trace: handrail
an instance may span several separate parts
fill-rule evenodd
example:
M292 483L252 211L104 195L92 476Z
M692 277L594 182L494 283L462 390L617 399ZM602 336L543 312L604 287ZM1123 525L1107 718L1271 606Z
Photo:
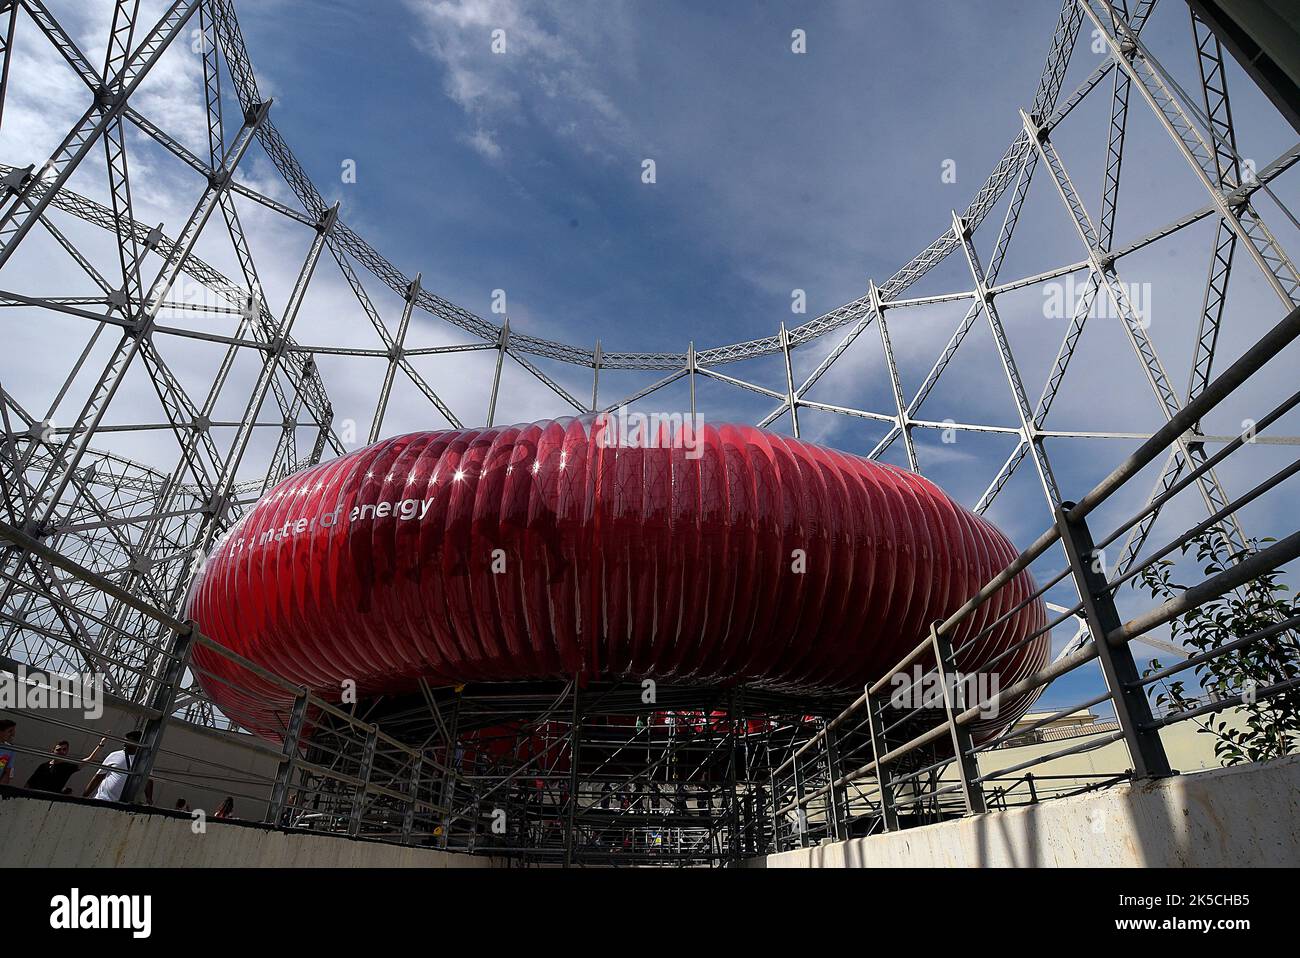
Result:
M1300 336L1300 306L1285 316L1244 353L1067 511L1068 521L1080 522L1184 435L1236 389ZM1218 575L1107 634L1107 643L1117 647L1224 593L1300 555L1300 532L1249 556ZM949 634L1062 538L1059 525L1046 530L967 601L934 628L942 635ZM841 728L897 675L933 648L927 637L771 771L774 778L790 768L831 733ZM1091 643L996 694L991 701L965 711L953 719L956 725L967 725L985 709L1041 686L1096 657ZM882 764L941 738L948 727L946 723L920 735L881 758ZM826 794L833 787L840 787L876 770L874 761L824 788L810 793L801 800L778 810L779 814Z

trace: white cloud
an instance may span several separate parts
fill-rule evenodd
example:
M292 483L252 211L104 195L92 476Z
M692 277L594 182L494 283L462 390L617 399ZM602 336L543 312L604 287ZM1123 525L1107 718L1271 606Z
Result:
M616 12L602 4L596 12L590 3L523 4L522 0L405 0L424 26L416 46L439 62L445 70L444 91L466 114L474 130L461 139L485 157L496 161L503 155L500 130L509 127L533 127L578 143L584 153L606 155L630 139L630 122L612 97L601 89L613 40L621 28Z
M33 29L19 31L0 148L0 163L40 165L89 104L89 91L43 36ZM7 307L0 315L9 348L0 360L0 377L7 393L32 414L43 416L96 324L34 307ZM208 152L201 62L186 34L166 52L133 101L141 112L204 158ZM201 177L128 124L128 149L136 219L161 224L174 239L204 187ZM293 334L301 344L379 348L382 344L327 251L321 260ZM279 317L310 242L310 230L243 198L235 199L272 315ZM80 268L37 226L0 277L0 287L31 295L93 294L96 290ZM470 426L484 421L493 362L491 353L477 352L441 360L416 360L416 366L458 416ZM355 420L363 443L386 367L382 359L337 357L319 362L340 429L341 420ZM154 338L159 352L197 405L203 403L226 347L218 343L158 333ZM176 440L169 428L100 432L93 441L94 449L115 452L169 473L179 456ZM105 424L162 424L167 420L138 358L106 411ZM51 209L49 216L112 286L120 284L121 271L111 234ZM52 10L95 65L102 62L109 8L61 4ZM512 378L511 394L500 401L498 420L564 414L560 401L542 384L527 376ZM384 433L443 427L442 417L400 376L394 392L411 400L390 405ZM56 424L70 422L80 409L119 335L109 328L53 415ZM243 349L221 392L215 418L230 419L241 416L260 366L258 355ZM195 253L234 281L242 275L220 211L215 211L200 238ZM291 205L298 204L256 144L240 166L238 180ZM103 146L97 143L72 179L70 188L99 202L108 203ZM164 310L161 323L232 336L234 318ZM411 331L424 347L465 341L461 332L418 312ZM396 329L401 304L369 274L357 269L390 331ZM269 430L258 430L240 474L249 479L265 472ZM214 301L183 276L172 291L172 301ZM475 148L489 155L501 149L486 129L473 138ZM150 255L145 266L145 284L151 282L162 261ZM234 433L228 428L213 435L223 454ZM227 118L238 118L229 84L225 83ZM278 422L279 412L269 399L261 419ZM159 11L144 9L140 22Z
M480 128L475 130L473 134L463 136L462 140L472 147L478 153L487 159L492 160L500 159L502 152L502 148L489 131Z

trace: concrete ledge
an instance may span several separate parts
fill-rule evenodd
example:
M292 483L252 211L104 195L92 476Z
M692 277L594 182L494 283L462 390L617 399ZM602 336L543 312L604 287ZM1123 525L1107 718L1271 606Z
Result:
M72 800L31 797L6 788L0 798L0 867L401 867L478 868L499 867L504 863L492 858L271 828L248 823L207 820L205 834L193 834L190 816L165 811Z
M1025 867L1039 866L1110 867L1292 867L1300 865L1300 756L1292 756L1269 763L1201 772L1148 782L1122 784L1101 792L909 830L772 855L749 862L748 867L791 868L848 867Z

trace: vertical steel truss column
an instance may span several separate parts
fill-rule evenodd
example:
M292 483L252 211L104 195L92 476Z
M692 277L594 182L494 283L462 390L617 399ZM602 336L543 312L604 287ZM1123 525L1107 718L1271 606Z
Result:
M313 356L308 355L288 363L285 373L295 392L293 403L288 402L278 381L273 381L275 397L286 424L270 462L263 491L284 473L297 469L296 428L298 414L305 404L319 429L309 462L318 462L327 442L340 454L344 449L331 432L333 414L315 369ZM232 195L226 190L219 199L224 220L247 288L240 290L244 314L239 329L241 338L247 331L262 342L270 342L276 324L266 306L266 298ZM219 39L209 3L199 8L205 97L208 117L209 169L218 169L225 151L225 135L219 57ZM226 352L201 413L209 422L220 393L236 360L238 347L233 345Z
M349 817L348 834L353 837L359 835L373 772L374 760L377 746L378 726L371 724L367 730L358 772L359 785L354 793Z
M1056 514L1057 524L1073 577L1084 606L1083 610L1134 768L1134 777L1143 778L1173 775L1158 732L1153 725L1151 710L1129 645L1112 646L1107 637L1122 624L1101 560L1086 522L1069 518L1075 503L1061 503Z
M80 462L136 353L145 356L155 385L174 425L177 420L166 394L184 395L163 363L149 337L166 295L182 270L211 212L216 196L228 188L233 171L245 154L257 127L264 121L269 103L248 117L220 172L214 172L204 193L196 205L178 241L155 280L145 301L135 303L136 326L127 330L63 444L56 451L52 463L33 499L26 525L39 530L49 524L69 484L74 483ZM206 477L193 459L198 441L207 441L211 455L216 453L206 429L199 429L197 415L191 421L193 432L178 436L183 453L167 490L171 490L178 481L187 461L201 485ZM156 516L147 527L142 544L148 545L162 520ZM132 577L147 580L147 569L132 569ZM0 603L7 601L13 587L12 581L5 586ZM167 491L160 500L159 514L166 513ZM114 216L121 230L121 214ZM144 672L153 666L147 662ZM54 479L61 468L61 478Z
M1099 219L1099 231L1103 245L1108 248L1113 237L1114 223L1118 207L1118 197L1123 156L1123 147L1126 136L1127 118L1131 80L1123 70L1115 68L1112 86L1111 110L1105 172L1103 183L1101 213ZM1126 0L1117 0L1121 15L1128 18L1128 11Z
M211 160L206 167L167 136L128 107L123 115L207 177L220 168L225 155L215 32L205 4L199 9ZM187 441L180 436L190 430L206 433L216 401L239 349L232 343L217 373L205 405L198 410L149 342L141 352L184 451ZM83 53L38 0L23 0L37 25L97 97L117 70L112 67L104 69L104 79L93 70ZM317 448L322 448L331 418L326 401L322 409L319 377L313 378L310 357L301 361L302 370L292 369L289 377L296 390L299 405L305 400L323 432ZM223 190L218 196L253 303L263 303L261 289L229 191ZM115 212L109 220L119 235L119 247L125 251L134 243L156 250L163 239L160 229L143 230L127 214ZM109 289L82 256L42 214L41 222L108 295L109 303L129 318L129 306L140 298ZM117 195L128 182L125 173L125 142L115 151L108 142L109 173L114 183L115 208L121 208ZM109 48L109 59L121 62L129 45L121 40L130 26L120 15L122 5L120 1ZM223 297L230 298L237 289L205 266L207 274L196 278ZM272 324L263 304L261 324L246 314L238 335L242 337L250 326L256 336ZM219 470L220 460L210 436L202 437L213 471ZM161 497L160 513L170 513L176 490ZM288 418L290 409L277 383L277 400ZM186 452L179 467L194 466L192 454ZM147 533L142 537L141 551L147 552L152 536ZM208 478L205 471L198 471L195 480L201 487ZM120 132L120 116L105 136L112 140L115 128ZM160 607L171 608L178 599L158 600ZM122 239L123 229L129 229L129 237ZM174 244L167 244L168 257Z
M864 689L864 707L866 712L871 744L873 762L880 794L881 818L884 832L898 831L899 825L887 764L882 760L889 750L881 715L877 708L877 703L869 683Z
M1217 158L1223 146L1219 141L1211 148L1185 113L1175 92L1165 82L1163 70L1129 25L1107 0L1076 0L1111 48L1117 63L1133 80L1148 105L1209 194L1222 219L1244 240L1248 252L1288 310L1300 302L1300 274L1267 226L1248 202L1234 208L1217 185ZM1104 19L1093 6L1098 4L1107 15Z
M147 303L135 328L126 331L63 443L55 453L52 463L34 497L34 509L41 510L38 514L28 516L27 525L38 532L46 526L56 510L109 406L134 358L146 346L156 317L168 292L183 268L212 210L216 194L227 187L234 170L247 151L255 131L266 118L269 102L248 118L221 171L213 174L208 186L192 212L180 237L151 287ZM0 605L6 602L13 588L11 583L0 596Z
M413 309L421 289L422 274L418 274L408 288L403 311L394 343L390 350L390 356L376 409L366 443L373 445L379 438L394 379L400 362L405 358L404 347Z
M1076 229L1077 234L1087 253L1091 274L1104 290L1123 323L1125 331L1145 374L1159 408L1166 420L1171 420L1182 407L1146 329L1133 307L1115 269L1113 254L1101 246L1101 241L1064 165L1047 132L1036 120L1021 110L1022 121L1043 161L1051 170L1058 193ZM1209 512L1212 516L1222 510L1228 499L1214 470L1198 478L1197 486ZM1244 549L1244 538L1235 516L1229 516L1222 522L1225 534L1237 549ZM1195 458L1184 436L1176 440L1179 451L1188 458Z
M168 650L166 666L156 680L149 706L155 714L147 720L120 799L127 804L136 803L144 793L154 765L167 724L175 707L176 699L189 663L194 633L194 623L186 621L174 634Z
M973 741L968 727L957 722L956 718L966 707L964 688L948 636L938 631L935 623L930 626L930 638L935 657L936 668L942 693L947 723L954 752L954 763L959 776L967 815L979 814L987 811L979 776L978 760L973 751ZM919 788L920 780L914 780Z
M1117 205L1120 171L1128 105L1129 79L1123 71L1116 69L1103 196L1101 233L1108 245ZM1056 396L1098 289L1095 277L1090 276L1031 421L1036 428L1041 428ZM987 270L986 284L995 282L1038 161L1038 152L1030 147L1026 138L1027 152ZM910 405L909 412L915 413L947 365L982 309L978 300L971 307ZM1032 444L1022 438L976 504L975 511L982 514L1001 491L1029 452ZM1059 57L1055 50L1048 63L1057 65L1052 77L1055 87L1049 91L1045 86L1034 100L1034 115L1045 116L1055 99L1069 56ZM1063 34L1072 35L1083 15L1074 0L1066 0L1062 13L1062 25L1057 38L1063 44ZM1142 30L1154 5L1154 0L1140 0L1131 21L1135 33ZM1114 65L1113 60L1098 68L1095 81L1084 85L1084 92L1090 91ZM895 428L872 452L873 457L879 455L898 436Z
M1054 107L1073 51L1082 15L1074 0L1064 0L1034 100L1034 111L1044 116ZM1027 142L1019 136L1005 154L1003 163L1009 169L1020 166L1016 191L1004 221L998 247L990 264L990 280L995 276L1018 217L1035 160ZM796 391L796 399L806 394L843 354L871 322L870 313L864 309L863 314L832 351L817 366ZM897 296L920 277L926 269L943 259L955 247L940 239L925 252L934 256L924 267L915 260L885 283L885 291L889 297ZM940 360L909 408L909 414L915 413L978 315L979 306L974 304L957 330ZM968 210L981 220L1006 187L995 189L992 177ZM899 432L895 426L869 455L875 459L898 437ZM785 412L788 404L783 404L759 422L765 427Z
M123 118L120 114L109 123L103 138L123 285L121 291L109 295L124 318L139 323L146 308L141 271L145 250L156 249L159 232L151 232L142 245L136 232ZM175 471L175 483L179 483L187 467L200 489L209 479L208 472L219 464L219 455L206 425L209 420L198 409L160 355L155 344L147 338L141 343L140 353L182 453ZM116 96L121 94L119 73L130 53L139 4L138 0L117 0L102 72L103 89ZM149 577L149 569L136 566L130 571L132 592L137 581L168 611L175 606L171 596L159 596ZM156 518L149 522L139 539L139 552L146 564L163 520ZM174 484L158 503L157 515L171 513L178 489ZM111 627L118 627L127 610L121 604L109 617ZM208 455L206 463L198 456L198 443L191 445L187 436L191 429Z
M1221 45L1212 30L1189 8L1193 34L1197 49L1201 88L1207 119L1215 145L1215 168L1220 191L1231 192L1242 183ZM1194 356L1191 366L1185 402L1190 402L1201 393L1209 381L1224 311L1237 237L1230 224L1221 217L1218 221L1205 287ZM1115 570L1122 575L1136 560L1161 511L1157 508L1146 515L1125 537ZM1176 449L1169 456L1159 478L1147 500L1148 505L1178 482L1187 459ZM1199 445L1188 446L1198 465L1204 459ZM1200 430L1199 422L1192 428L1194 433Z
M22 240L112 121L124 111L129 98L198 8L200 0L175 0L117 74L119 92L106 91L94 101L42 167L39 175L31 175L12 195L12 200L0 214L0 269L6 264ZM45 180L46 173L53 173L53 179Z
M1114 73L1105 169L1103 180L1101 211L1098 229L1100 248L1110 248L1118 203L1131 81L1123 71L1116 69ZM1036 429L1042 427L1056 399L1099 290L1099 283L1095 275L1089 273L1087 283L1080 297L1058 352L1057 357L1034 412L1032 421ZM1023 442L1007 474L1008 478L1028 450ZM1151 8L1148 4L1133 21L1139 30ZM1037 159L1039 153L1035 149L1032 155ZM1123 11L1127 15L1126 3Z
M105 131L104 143L114 221L117 231L119 258L124 282L122 311L127 318L140 307L143 296L140 268L142 256L134 231L128 224L134 221L123 119L118 115L112 119ZM118 0L115 6L102 74L103 86L106 95L121 96L119 71L125 63L131 47L140 0Z
M266 819L268 823L276 826L280 825L293 773L297 766L297 756L301 741L301 736L305 723L310 695L305 687L296 696L282 745L282 755L278 768Z
M1129 81L1124 72L1117 69L1112 104L1102 216L1102 233L1108 243L1117 204L1119 179L1127 112ZM1033 108L1035 115L1045 116L1056 100L1072 48L1072 42L1083 15L1074 0L1065 0L1058 29L1048 61L1050 71L1045 70ZM1090 277L1033 417L1035 428L1041 428L1058 390L1097 291L1097 283ZM1038 161L1038 154L1025 139L1026 150L1016 186L987 269L986 283L990 285L996 281ZM915 413L951 359L982 309L978 300L971 307L910 405L909 412ZM1029 452L1029 443L1022 439L978 501L974 511L981 514L989 507ZM1094 88L1114 65L1113 60L1101 65L1075 95L1076 102ZM1140 0L1131 21L1135 32L1141 32L1156 0ZM876 456L894 440L897 431L892 431L871 455ZM1065 115L1058 111L1056 121Z
M592 395L591 412L595 413L599 411L599 384L600 372L603 359L603 355L601 341L597 338L593 353L593 386Z

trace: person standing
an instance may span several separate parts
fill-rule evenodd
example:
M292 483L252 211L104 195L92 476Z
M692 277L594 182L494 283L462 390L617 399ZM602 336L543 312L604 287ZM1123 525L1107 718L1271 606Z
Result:
M93 761L107 741L107 736L104 736L90 753L80 761L65 761L71 747L67 740L60 740L53 748L54 758L38 767L26 781L25 788L69 795L71 790L67 788L68 781L80 768L82 764Z
M94 776L82 795L102 801L120 801L128 778L138 754L138 744L142 734L138 731L131 731L126 734L122 749L114 752L107 756L100 771ZM146 802L152 805L152 779L145 783Z

